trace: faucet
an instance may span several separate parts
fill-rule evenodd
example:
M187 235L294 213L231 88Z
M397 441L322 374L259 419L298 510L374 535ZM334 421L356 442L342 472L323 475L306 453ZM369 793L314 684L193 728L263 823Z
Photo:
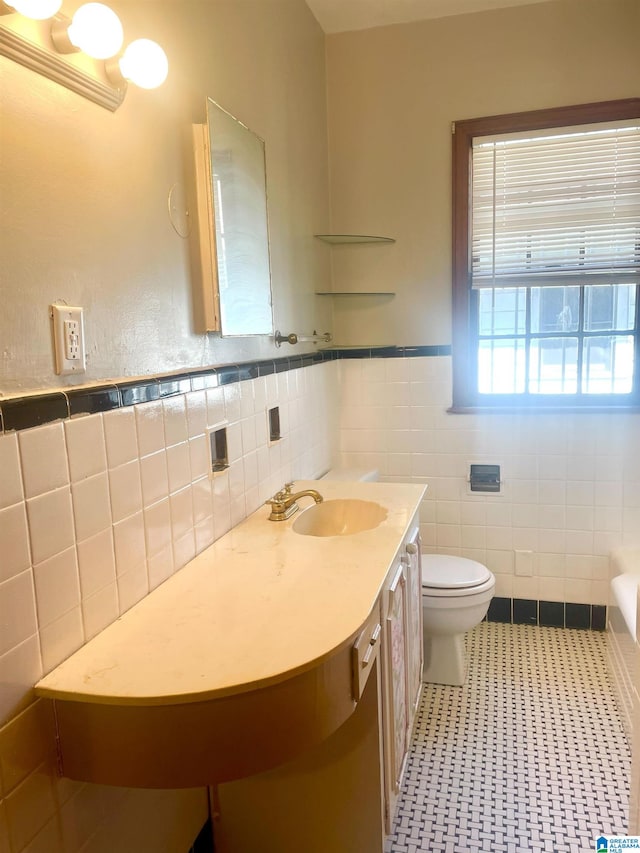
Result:
M293 483L286 483L282 490L278 491L271 499L265 502L266 505L271 506L271 513L268 520L273 521L283 521L288 519L300 509L296 500L306 496L312 497L317 504L323 501L323 498L315 489L305 490L292 494Z

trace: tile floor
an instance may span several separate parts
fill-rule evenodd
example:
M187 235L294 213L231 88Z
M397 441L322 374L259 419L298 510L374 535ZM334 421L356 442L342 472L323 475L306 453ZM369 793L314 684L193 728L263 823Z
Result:
M425 686L395 825L385 853L411 853L439 851L446 853L475 853L481 851L576 853L594 850L597 834L626 834L630 754L606 668L604 632L483 623L467 636L471 666L465 687Z

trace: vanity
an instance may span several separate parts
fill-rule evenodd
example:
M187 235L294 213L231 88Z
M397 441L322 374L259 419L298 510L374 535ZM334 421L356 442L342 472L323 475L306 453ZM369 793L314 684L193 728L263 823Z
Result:
M269 508L261 507L36 684L38 695L54 702L61 773L73 779L112 785L148 788L209 787L216 848L223 853L327 853L380 853L393 817L420 692L422 663L422 619L418 512L424 485L303 481L295 483L296 491L319 488L324 503L300 499L301 510L286 521L268 522ZM362 503L378 505L370 519L362 522Z

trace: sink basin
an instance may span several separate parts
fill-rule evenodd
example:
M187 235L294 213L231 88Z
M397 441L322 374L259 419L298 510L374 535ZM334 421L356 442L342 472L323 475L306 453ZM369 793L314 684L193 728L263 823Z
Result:
M353 499L336 499L326 501L312 506L303 511L292 525L293 529L297 534L320 537L341 536L350 535L375 528L387 518L387 510L376 502Z

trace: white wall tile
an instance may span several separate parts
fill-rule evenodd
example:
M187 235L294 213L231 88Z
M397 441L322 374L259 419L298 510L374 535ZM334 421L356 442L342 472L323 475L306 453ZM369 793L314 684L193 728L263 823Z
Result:
M192 479L190 460L189 446L188 442L184 441L167 448L166 455L169 493L172 493L190 484Z
M207 420L207 424L210 428L226 421L224 398L224 389L221 387L206 390Z
M209 472L209 457L207 445L207 438L204 434L193 438L189 440L189 460L191 472L191 478L194 480L207 475Z
M0 584L0 612L3 616L0 620L0 655L3 655L14 647L23 642L36 632L36 620L35 595L31 570L28 570Z
M159 500L168 496L169 492L168 474L165 449L140 459L140 464L141 478L143 501L145 507L151 505Z
M167 447L187 440L188 436L188 431L186 413L186 404L185 395L178 395L166 399L162 402L164 419L165 443Z
M103 423L108 463L109 467L115 467L138 458L138 451L135 412L134 407L129 407L108 412L103 415Z
M166 498L144 509L144 524L147 556L150 557L169 545L171 541L171 519L169 498Z
M41 562L71 546L74 541L74 532L70 488L67 486L27 500L27 509L28 525L30 533L32 558L35 563Z
M146 558L144 525L143 514L138 512L113 526L114 546L116 561L116 571L118 575L125 574L145 562Z
M190 392L186 394L186 410L188 430L189 437L192 438L205 433L207 422L207 405L206 390Z
M81 594L83 599L90 597L105 587L115 582L116 576L115 559L112 530L109 528L77 544L78 563Z
M114 581L82 601L82 609L85 637L87 641L97 634L118 618L119 612L118 605L117 588L114 575Z
M21 502L0 510L0 582L9 579L22 572L30 566L29 539L27 524L25 503Z
M539 581L539 588L538 593L541 601L562 602L568 601L567 596L571 599L571 592L567 593L567 583L563 578L549 577L541 577Z
M40 638L43 668L44 673L49 672L81 646L85 640L80 606L70 611L54 622L40 629Z
M157 452L165 447L164 422L162 401L155 401L134 406L135 413L138 447L138 455L142 457Z
M145 596L149 591L149 585L147 571L146 561L117 576L117 582L119 606L121 614L127 611Z
M230 424L240 420L241 416L240 393L239 383L228 384L222 387L225 407L225 415ZM283 377L282 385L285 390L287 381L286 374L280 374L278 378Z
M176 540L187 534L193 527L193 504L191 490L190 486L171 495L170 500L170 533L173 540Z
M7 507L22 501L24 495L23 491L17 433L0 436L0 470L3 474L0 478L0 509Z
M105 442L102 414L71 419L64 424L71 481L75 482L105 471L107 466Z
M193 530L190 530L186 535L174 541L173 547L175 568L177 570L186 565L196 554L196 542Z
M0 726L33 701L33 685L41 678L43 673L38 635L34 634L26 640L0 656L0 682L2 686L0 693Z
M69 474L63 424L59 422L20 432L18 436L25 494L29 498L45 493L69 483Z
M213 516L209 516L196 523L194 528L195 540L195 549L198 554L211 545L214 541L214 529Z
M33 569L38 619L38 624L41 629L59 618L80 604L80 591L76 549L72 547L41 563L35 565Z
M110 526L112 521L107 472L99 474L85 479L72 485L73 510L77 540L81 541L92 536Z
M141 510L143 506L140 467L139 459L129 462L109 470L109 490L113 523L117 522Z
M170 543L148 559L149 591L153 590L172 575L174 571L173 549Z

